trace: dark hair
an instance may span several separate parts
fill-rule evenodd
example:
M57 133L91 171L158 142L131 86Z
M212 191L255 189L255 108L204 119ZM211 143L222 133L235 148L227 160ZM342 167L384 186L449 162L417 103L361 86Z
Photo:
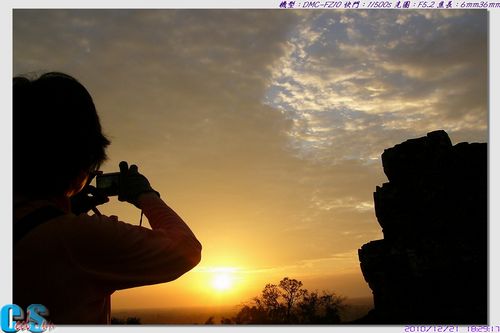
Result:
M13 82L13 178L14 194L20 194L32 196L60 195L65 193L82 172L89 172L96 171L107 158L105 151L110 142L102 133L98 115L92 99L86 88L74 78L66 74L55 72L51 72L41 75L38 79L30 80L24 77L14 77Z

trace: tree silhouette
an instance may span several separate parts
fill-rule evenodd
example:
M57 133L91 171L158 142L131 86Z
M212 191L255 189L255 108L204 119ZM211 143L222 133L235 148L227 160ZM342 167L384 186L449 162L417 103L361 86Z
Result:
M126 324L129 325L140 325L141 323L141 322L140 318L136 317L128 317L126 320Z
M302 289L302 282L297 280L286 277L277 285L273 284L266 284L260 295L253 298L251 303L244 305L236 315L232 318L223 318L220 324L336 324L340 323L340 313L345 307L344 303L345 298L323 291L321 295L316 291L311 293L306 289Z
M141 323L141 319L137 317L128 317L125 319L118 318L114 317L112 317L111 320L111 324L114 325L140 325Z
M302 319L302 323L307 324L335 324L340 323L340 313L345 307L344 302L345 298L337 296L333 293L329 293L323 292L321 296L316 292L311 292L313 293L306 292L298 306L300 310L300 316Z
M283 306L279 301L280 295L281 297L281 292L278 286L273 284L267 284L263 290L260 298L255 296L254 301L257 306L257 310L259 310L267 314L268 321L272 323L278 323L282 318ZM255 316L258 313L254 313Z
M302 286L302 282L295 279L290 279L286 277L280 281L279 285L281 289L281 295L285 301L286 309L286 322L289 323L293 322L294 320L292 317L292 311L294 304L298 302L298 301L307 291L301 288Z
M318 321L317 309L319 305L320 300L316 291L311 293L307 292L303 294L303 298L298 305L299 311L304 320L303 319L304 324L314 323Z

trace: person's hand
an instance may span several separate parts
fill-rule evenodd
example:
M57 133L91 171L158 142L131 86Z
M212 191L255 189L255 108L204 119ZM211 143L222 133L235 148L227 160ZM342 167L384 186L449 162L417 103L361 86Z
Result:
M140 208L138 204L138 198L141 194L149 192L155 192L159 197L159 193L152 188L147 178L143 175L138 172L138 167L135 165L131 165L129 169L128 162L122 161L119 165L120 171L120 175L118 197L118 201L125 201L135 205L136 207Z
M79 215L85 213L99 205L103 204L109 201L109 198L101 193L98 189L91 185L87 184L79 193L75 195L70 198L71 204L71 210L75 215Z

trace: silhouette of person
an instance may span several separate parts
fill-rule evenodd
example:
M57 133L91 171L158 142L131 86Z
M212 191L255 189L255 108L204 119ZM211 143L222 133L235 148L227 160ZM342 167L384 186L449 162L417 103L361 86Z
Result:
M186 223L163 201L144 175L140 174L137 166L120 162L118 200L133 204L142 210L148 219L152 229L132 225L104 215L88 215L87 211L94 205L105 203L109 199L98 195L87 185L107 157L105 151L110 142L102 133L98 115L90 94L75 78L62 73L49 72L33 80L21 77L13 79L13 251L13 302L25 310L31 304L43 304L50 312L49 321L55 324L105 324L110 322L110 295L117 290L172 281L196 266L201 258L201 245ZM84 193L83 200L71 200L79 197L78 193Z

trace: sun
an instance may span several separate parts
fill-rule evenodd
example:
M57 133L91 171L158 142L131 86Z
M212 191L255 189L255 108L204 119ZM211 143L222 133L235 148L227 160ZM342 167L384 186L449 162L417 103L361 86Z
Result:
M233 279L232 275L228 272L216 272L213 277L212 284L212 286L215 290L220 291L225 291L231 289L233 286Z

